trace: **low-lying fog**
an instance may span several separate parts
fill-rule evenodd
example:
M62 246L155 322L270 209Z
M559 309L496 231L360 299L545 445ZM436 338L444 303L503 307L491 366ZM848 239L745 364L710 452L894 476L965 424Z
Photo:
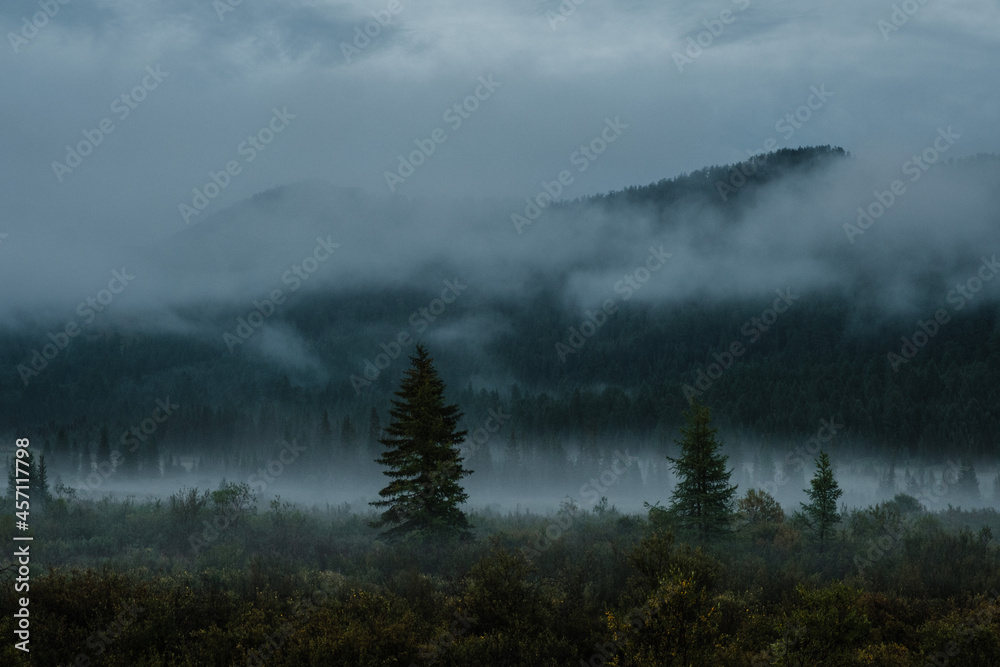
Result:
M609 505L624 513L646 513L645 503L668 506L676 478L667 460L647 445L610 449L610 460L581 461L581 449L569 450L569 463L559 464L540 456L510 466L502 450L491 451L491 470L479 470L461 480L470 498L464 509L509 512L554 513L568 502L582 510L591 510L606 496ZM107 496L115 499L164 500L181 490L215 491L223 482L247 484L255 494L261 512L276 498L304 506L349 505L352 511L364 514L375 512L369 505L388 480L374 463L320 474L295 470L293 462L287 469L260 470L251 474L226 474L188 471L169 478L128 480L115 472L104 475L97 471L55 470L50 474L53 482L74 489L76 498L96 500ZM886 483L887 461L841 454L832 446L829 451L836 479L843 493L838 505L849 508L864 507L883 502L902 492L914 496L929 512L948 508L1000 508L995 492L998 470L976 470L979 496L965 492L957 482L962 463L956 459L927 465L913 460L896 464L893 491ZM758 446L741 442L734 457L729 446L731 483L738 486L737 498L743 497L749 488L763 489L778 500L788 515L800 509L800 503L808 501L805 491L815 471L815 446L804 442L770 454L773 464L769 465ZM666 453L677 457L678 447L670 446Z

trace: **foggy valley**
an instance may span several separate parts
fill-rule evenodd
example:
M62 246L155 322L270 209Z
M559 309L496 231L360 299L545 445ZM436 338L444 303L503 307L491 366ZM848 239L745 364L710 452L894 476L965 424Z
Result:
M1000 152L996 79L1000 9L991 1L815 4L765 0L612 4L581 0L293 2L273 5L227 0L132 5L101 0L19 0L0 9L8 46L0 78L11 99L0 110L0 456L5 468L0 663L14 665L1000 665Z

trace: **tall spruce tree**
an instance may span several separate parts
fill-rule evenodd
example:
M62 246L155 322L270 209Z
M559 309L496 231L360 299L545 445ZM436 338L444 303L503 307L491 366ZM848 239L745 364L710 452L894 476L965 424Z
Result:
M817 469L811 481L810 488L805 489L811 503L801 503L805 520L819 542L822 551L827 541L831 540L834 534L834 525L842 520L837 510L837 501L843 493L834 477L828 454L821 450L819 457L816 461Z
M423 346L418 347L390 409L392 420L379 442L387 449L376 462L390 468L383 473L392 480L379 493L382 499L371 503L377 507L386 507L373 527L392 526L385 534L394 537L410 534L447 536L451 535L468 536L470 528L466 515L458 508L469 497L459 483L460 478L472 472L463 467L458 445L463 441L467 431L456 431L461 415L456 405L446 405L444 397L444 385L433 366L433 361Z
M716 439L717 429L710 425L710 408L695 401L685 413L686 425L681 428L682 439L675 441L681 448L681 456L677 459L667 457L679 479L671 498L671 512L680 519L681 526L694 531L700 539L704 540L728 530L733 513L733 499L738 487L729 485L732 469L726 470L727 457L718 451L722 444Z

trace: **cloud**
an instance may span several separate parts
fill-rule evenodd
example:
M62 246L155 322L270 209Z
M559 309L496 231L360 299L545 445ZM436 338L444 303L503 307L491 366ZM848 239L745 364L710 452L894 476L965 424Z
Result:
M110 270L133 264L140 278L121 303L144 299L147 307L250 298L270 288L326 232L343 241L345 252L323 268L315 284L343 289L418 281L426 286L455 272L481 278L484 292L513 295L539 279L564 285L571 303L604 292L641 261L649 242L675 250L675 257L638 298L741 293L791 281L805 287L849 289L860 274L889 278L900 301L922 266L936 267L941 288L968 269L969 251L989 236L990 198L961 180L923 181L852 247L844 242L842 225L909 156L924 149L938 127L953 125L962 137L948 157L1000 150L998 138L1000 17L992 3L927 4L885 37L877 22L891 19L893 3L760 1L583 3L564 17L557 2L401 2L387 26L371 27L389 1L240 3L220 15L210 2L144 3L75 0L65 5L25 44L0 48L0 86L18 93L0 111L1 232L0 281L13 286L4 313L47 313L56 318L102 287ZM643 183L758 153L770 138L779 146L842 144L863 166L828 174L821 182L769 192L735 229L705 210L678 211L688 224L660 231L648 211L635 209L619 220L592 210L570 220L551 210L522 237L513 232L508 216L570 165L571 156L617 115L631 127L565 189L567 199ZM306 181L333 184L333 194L298 192L273 220L264 207L227 208L278 186ZM438 127L447 138L389 199L385 173ZM240 161L240 171L189 227L178 209L232 160ZM108 117L116 128L61 182L51 167ZM265 128L274 108L287 109L296 119L249 162L238 148ZM157 65L170 75L122 120L111 107ZM680 73L673 58L728 9L736 18ZM443 116L473 93L483 75L503 84L454 130ZM37 2L15 2L0 8L0 32L17 34L39 9ZM833 95L789 136L779 123L805 105L814 86L825 86ZM224 211L219 224L246 227L243 234L196 231L207 218ZM370 41L349 63L344 48L368 28ZM959 212L959 227L939 223Z

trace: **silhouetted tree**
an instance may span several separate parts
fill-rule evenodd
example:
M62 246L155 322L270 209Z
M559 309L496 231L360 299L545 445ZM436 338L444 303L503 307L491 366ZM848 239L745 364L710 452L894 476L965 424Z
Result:
M43 506L51 499L51 492L48 477L48 472L44 454L40 454L35 463L31 472L31 483L32 501L36 501Z
M682 439L675 442L681 446L681 457L677 459L667 457L680 479L671 496L671 510L680 520L682 527L694 530L701 539L726 531L732 516L732 504L737 487L729 484L732 470L726 471L727 456L719 453L721 445L716 438L717 429L710 426L711 415L708 407L695 401L684 414L688 423L681 429Z
M462 416L456 405L446 405L444 397L445 385L439 377L425 348L419 344L391 407L390 412L393 419L380 442L386 449L377 462L390 468L383 473L392 480L378 493L383 499L370 504L387 508L373 527L392 526L385 535L398 536L410 533L466 536L470 528L466 515L458 508L469 497L459 483L460 478L472 472L463 468L458 446L463 441L467 431L457 431L456 427Z
M816 461L817 467L809 489L805 489L811 503L801 503L803 510L805 522L813 531L821 546L821 550L825 547L825 543L833 537L833 525L841 521L841 517L837 511L837 501L843 493L834 477L828 455L821 450L819 457Z

